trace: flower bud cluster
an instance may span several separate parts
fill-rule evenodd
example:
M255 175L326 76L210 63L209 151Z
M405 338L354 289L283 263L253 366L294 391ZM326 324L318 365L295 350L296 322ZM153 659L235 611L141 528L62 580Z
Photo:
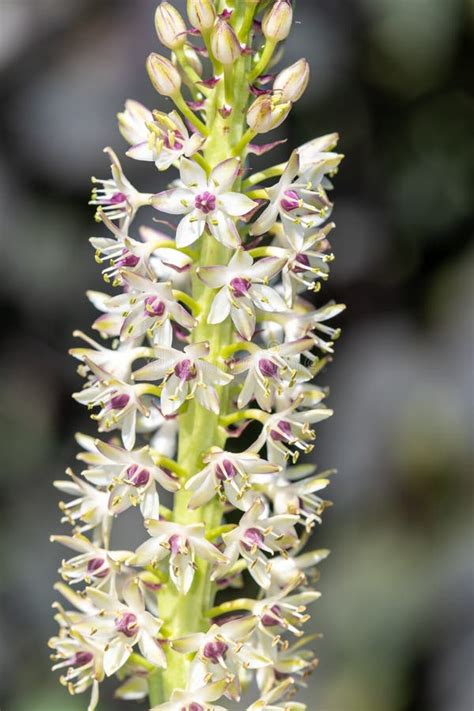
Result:
M110 148L111 177L95 180L91 203L108 234L90 239L106 283L117 291L87 293L99 314L92 326L99 338L75 331L81 343L71 350L85 385L73 397L90 411L100 437L78 434L78 466L54 485L70 499L60 503L62 522L72 527L71 535L52 536L72 552L61 564L58 591L65 600L55 605L58 634L50 640L54 665L70 693L92 692L88 711L97 708L100 681L116 674L120 680L117 696L126 700L149 698L154 711L225 711L225 699L238 702L254 677L260 696L247 709L298 710L306 707L289 699L317 663L311 651L303 648L308 606L320 596L311 587L316 565L329 554L325 549L301 551L328 503L322 496L332 471L316 473L314 464L298 465L299 456L313 451L316 424L333 414L325 402L327 391L313 381L330 359L339 330L326 324L345 307L331 302L315 310L307 292L316 292L329 273L332 202L328 195L342 155L334 151L338 134L325 135L295 149L286 163L251 173L248 155L266 152L275 144L255 146L251 140L281 124L308 84L309 70L304 58L276 75L270 90L267 72L275 46L288 35L293 17L289 0L275 0L260 16L258 2L219 13L213 0L187 0L189 26L171 3L161 2L154 17L158 38L174 53L171 59L152 53L146 67L156 92L172 100L176 108L166 113L129 100L118 117L120 132L129 145L127 158L154 163L158 170L176 169L166 190L142 193L126 177L117 155ZM134 549L111 548L115 527L124 511L135 511L142 542ZM255 599L231 594L252 579L261 590ZM137 212L148 208L154 224L136 226Z

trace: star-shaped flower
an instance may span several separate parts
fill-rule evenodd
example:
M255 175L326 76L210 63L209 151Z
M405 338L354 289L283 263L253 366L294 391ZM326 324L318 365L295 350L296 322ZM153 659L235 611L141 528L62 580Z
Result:
M160 172L166 170L172 165L176 164L182 156L190 157L201 148L206 139L198 133L190 134L185 124L176 110L168 114L155 110L145 123L145 131L143 135L137 133L136 137L140 139L128 150L126 155L134 159L144 161L153 161ZM130 123L131 117L129 107L128 111Z
M264 552L272 555L276 552L285 551L298 541L294 526L298 521L298 517L291 515L279 515L268 518L264 516L265 506L263 499L259 498L254 502L252 506L242 517L237 527L228 533L222 534L225 545L224 552L229 561L224 570L220 567L217 572L219 576L237 562L240 555L247 562L249 572L259 585L265 589L269 588L271 581L271 563L264 554Z
M203 524L193 524L187 526L172 522L153 520L146 520L145 524L151 537L137 549L135 554L128 559L128 564L142 566L150 564L155 565L168 556L170 576L176 587L183 594L187 594L192 584L196 565L195 560L196 556L213 563L222 563L227 562L227 558L211 543L205 539L205 528Z
M178 247L185 247L196 241L207 227L216 240L233 249L241 244L234 218L241 217L256 207L257 203L240 193L231 191L240 169L240 161L236 158L230 158L218 164L212 171L208 179L205 171L195 162L183 157L180 161L180 186L165 191L154 196L152 203L157 210L170 214L185 215L178 224L176 235L176 243Z
M256 308L269 312L284 312L287 308L282 298L272 287L268 286L268 281L278 273L285 261L274 257L263 258L254 263L252 257L242 249L237 249L227 266L212 266L199 268L197 272L202 281L209 287L219 289L213 301L208 317L208 323L213 324L220 323L226 319L229 314L237 330L244 339L250 340L255 330L256 318Z
M144 658L157 667L166 667L166 658L157 638L163 622L146 610L142 592L137 579L132 579L124 585L121 595L124 601L119 600L118 596L92 588L86 589L86 594L98 610L99 614L78 625L78 630L86 636L92 637L98 642L104 644L104 670L107 676L111 676L126 663L136 644Z
M252 505L254 497L250 495L253 484L263 484L270 481L280 468L268 462L255 453L250 452L234 453L224 451L217 447L213 447L203 458L205 467L186 482L185 488L190 490L192 495L188 505L191 509L201 507L217 494L225 501L229 501L233 506L244 511Z
M231 371L236 374L248 372L237 401L238 407L242 410L254 397L261 408L269 412L275 400L275 393L282 393L285 388L292 387L296 383L308 381L312 378L311 372L300 363L300 354L310 349L313 344L311 339L301 339L297 341L282 344L266 349L255 348L248 356L231 363Z
M110 148L106 148L105 152L109 155L111 162L112 179L102 179L92 178L92 182L98 187L94 187L90 204L98 207L97 218L100 222L101 216L101 211L105 212L111 220L118 220L121 226L126 229L133 219L138 209L143 206L150 205L153 195L149 193L142 193L135 189L125 176L120 162L114 151Z
M200 404L207 409L217 414L219 410L219 400L216 387L226 385L233 380L233 376L224 372L216 366L205 360L209 353L209 344L204 342L185 346L183 351L163 346L153 349L157 359L135 372L132 377L137 380L165 380L161 394L161 410L165 416L172 414L180 408L184 401L195 397Z
M196 321L183 306L175 300L170 283L161 283L152 281L127 270L123 270L121 273L124 280L132 291L112 297L107 303L107 308L113 311L121 309L123 317L120 332L120 337L122 341L143 336L148 332L153 338L154 343L171 346L173 335L171 319L187 329L191 329L195 326Z

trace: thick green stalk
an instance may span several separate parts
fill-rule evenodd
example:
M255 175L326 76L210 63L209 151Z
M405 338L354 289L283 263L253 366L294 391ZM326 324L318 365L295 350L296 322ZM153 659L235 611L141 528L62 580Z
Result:
M164 622L163 633L166 637L175 638L195 632L205 631L209 625L208 610L213 607L216 588L210 579L210 565L206 561L198 560L192 587L187 595L180 594L172 584L165 585L158 595L159 613ZM216 415L203 408L196 400L191 400L179 415L178 465L186 472L185 481L202 468L202 456L213 446L225 446L225 436L219 425L219 417L228 413L228 389L219 387L220 405L220 414ZM233 148L239 141L244 130L245 113L243 113L248 97L245 81L246 58L242 57L233 65L234 85L233 110L229 117L224 118L210 107L208 118L211 131L204 152L204 159L211 168L233 155ZM233 341L233 328L229 317L222 324L210 325L206 321L216 292L206 286L194 275L192 279L192 297L201 307L197 325L193 331L191 338L194 343L205 341L209 342L210 348L209 361L219 363L223 346L228 346ZM150 676L149 689L150 701L153 705L168 701L174 689L186 687L190 661L185 655L179 654L170 648L165 648L168 666L166 670L158 670ZM188 510L188 504L191 494L183 488L175 494L173 520L180 524L204 523L208 530L219 527L222 521L222 506L217 497L206 505L196 510ZM200 252L195 267L228 263L232 252L207 233L202 236ZM216 107L222 106L224 102L224 82L220 81L215 90ZM236 189L241 184L239 178Z

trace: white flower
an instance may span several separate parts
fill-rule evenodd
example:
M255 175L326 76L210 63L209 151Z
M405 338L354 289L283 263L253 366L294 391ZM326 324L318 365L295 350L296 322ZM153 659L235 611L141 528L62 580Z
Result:
M59 503L59 507L63 513L62 523L69 523L75 527L74 532L83 533L96 528L96 535L101 543L108 545L112 523L112 519L108 507L109 496L107 492L101 491L92 486L75 475L71 470L67 468L66 472L72 480L58 480L53 482L57 489L74 497L72 501ZM83 523L77 526L79 522Z
M258 620L252 616L247 616L219 625L215 624L205 633L197 633L173 640L172 648L184 654L196 653L189 674L190 678L197 684L207 680L215 681L232 677L232 681L226 689L226 695L233 699L238 700L240 696L239 673L241 669L256 669L266 666L269 662L268 658L254 651L251 644L246 643L254 632Z
M87 362L93 363L97 368L101 368L119 380L126 381L130 379L131 373L131 367L135 359L147 357L151 349L139 347L134 347L133 342L128 342L124 344L120 344L118 348L112 349L108 348L92 339L88 336L80 331L74 331L72 336L80 338L91 346L91 348L86 348L82 347L70 349L68 353L80 361L85 365L79 368L79 373L84 376L90 373Z
M115 445L95 440L95 453L78 455L78 459L88 462L91 466L81 473L85 478L98 486L107 487L108 509L114 515L121 513L130 507L139 504L141 512L144 518L159 518L159 496L155 486L158 482L166 491L174 492L179 489L179 481L171 473L155 464L150 453L150 448L146 446L138 450L128 451Z
M126 663L136 643L141 653L149 662L158 667L166 667L166 657L157 639L161 627L163 623L146 610L144 601L137 578L126 583L122 591L123 603L116 596L91 587L87 589L86 594L99 611L97 615L78 625L79 631L88 637L92 637L104 645L104 653L103 662L106 675L111 676Z
M333 255L327 252L330 246L326 236L334 227L334 223L330 223L320 230L312 231L305 229L301 223L291 221L284 217L281 223L275 226L276 236L281 246L271 248L274 253L285 258L286 262L282 270L282 278L285 300L290 308L293 304L296 293L305 290L317 291L320 285L317 279L327 279L329 271L328 263L333 260Z
M306 711L307 707L305 704L299 703L292 700L284 702L284 698L294 684L294 680L289 676L280 683L273 687L265 693L255 702L248 707L246 711Z
M254 397L262 409L269 411L274 403L274 395L278 392L282 393L284 388L293 387L294 384L311 380L312 376L311 372L300 364L298 355L312 347L312 339L300 339L300 340L275 346L268 349L257 348L247 356L230 364L231 371L236 374L248 372L237 402L239 409L244 408Z
M258 452L266 443L267 449L267 456L269 461L282 465L290 458L296 463L300 452L308 453L313 450L313 445L308 443L315 439L315 432L309 427L310 423L321 421L332 415L332 410L322 405L316 408L296 412L296 408L301 404L304 396L300 395L290 406L283 410L267 416L260 435L250 449Z
M343 158L343 155L331 152L337 144L339 139L338 133L332 133L311 140L300 146L296 149L299 159L299 167L301 173L309 173L313 175L317 172L326 168L325 162L329 160L333 162L331 170L335 170Z
M329 477L335 470L328 470L313 476L307 476L315 470L314 465L303 465L283 470L270 482L264 486L265 495L273 501L273 508L276 513L290 513L299 516L301 521L306 527L309 532L316 522L321 522L321 514L330 503L316 495L318 491L325 489L330 483Z
M294 150L291 155L286 167L278 183L266 189L268 196L269 204L253 224L250 231L254 235L263 234L272 228L279 216L284 216L293 221L301 224L307 229L318 227L330 214L332 206L321 184L321 180L325 172L334 170L335 162L331 154L324 154L309 175L302 174L298 150ZM302 176L299 181L294 182L298 175Z
M124 563L131 555L131 551L111 551L93 544L84 536L79 533L72 536L52 536L51 541L60 543L80 553L67 561L62 561L60 571L63 578L73 584L84 581L88 584L93 583L96 587L111 589L118 573L122 571Z
M103 651L91 640L87 640L74 630L68 631L62 630L60 635L50 639L47 645L55 651L52 657L54 663L52 670L66 669L66 673L61 678L61 683L65 685L71 694L80 694L92 687L91 699L86 711L94 711L99 701L99 683L104 679L103 658Z
M109 237L93 237L89 240L96 251L96 261L101 264L107 259L109 265L101 271L106 282L112 280L114 287L123 284L121 270L126 269L152 279L164 276L169 279L177 278L180 273L188 269L192 261L190 257L176 249L175 243L166 235L152 228L143 226L139 228L141 241L132 238L122 229L109 220L105 214L101 214L101 218L113 236Z
M135 444L137 413L141 413L145 417L149 416L150 411L143 398L149 391L149 386L145 384L141 385L131 385L116 378L109 373L95 365L85 357L85 363L91 372L94 379L82 391L72 394L75 400L91 409L96 407L100 408L98 413L90 417L99 422L99 432L107 432L117 428L121 430L122 440L126 449L131 450Z
M176 234L176 243L178 247L184 247L196 241L207 227L216 240L231 248L237 247L240 243L240 238L233 218L243 216L258 205L241 193L230 191L240 170L240 161L236 157L226 160L216 166L208 179L204 170L196 163L186 158L180 158L180 176L182 186L173 188L153 196L153 206L163 212L185 216L179 223Z
M289 647L286 641L279 641L275 644L270 636L261 635L260 640L260 646L261 652L269 657L272 661L271 665L257 670L256 677L258 686L264 694L270 691L278 682L290 677L296 682L301 678L304 678L310 674L318 664L318 660L314 659L314 654L311 650L305 649L300 649L306 638L303 638Z
M185 488L191 491L192 495L188 505L191 509L198 508L204 505L214 497L217 493L223 501L227 500L238 509L247 510L253 502L254 497L249 495L254 484L262 484L270 480L280 468L271 464L253 452L233 453L225 451L217 447L213 447L203 458L205 467L186 482Z
M152 112L140 103L134 100L127 100L125 104L125 110L117 115L120 132L127 142L133 146L145 142L148 137L148 133L147 124L153 120L153 116Z
M161 394L161 410L165 416L175 413L186 400L196 397L197 401L205 408L217 414L219 413L219 400L216 387L227 385L232 381L233 376L224 372L204 359L209 355L209 343L196 343L184 347L184 351L160 346L155 347L154 352L158 359L141 368L133 374L133 379L159 380L163 379L164 383Z
M337 304L332 301L319 309L313 311L308 303L301 300L297 303L303 310L302 312L290 313L283 318L283 326L287 340L310 337L315 345L322 351L328 353L334 353L333 348L334 342L340 335L340 329L323 325L324 322L333 318L345 310L345 305L341 304ZM330 341L326 341L318 335L315 331L323 334L329 336Z
M298 541L294 526L298 521L298 516L288 515L281 515L268 518L263 516L265 509L264 501L260 498L256 500L248 511L242 516L237 527L231 531L222 535L225 545L224 553L229 562L224 569L218 568L218 576L233 566L241 555L247 563L249 572L256 581L262 588L267 589L271 582L271 563L264 554L285 551Z
M304 574L291 580L286 587L260 600L256 600L252 606L251 613L259 619L259 629L261 633L269 636L273 641L277 635L288 631L299 637L305 633L300 629L311 617L306 611L306 606L320 598L320 593L312 590L303 590L299 592L292 592L304 582Z
M145 278L127 270L122 270L121 274L127 285L133 290L129 293L125 293L112 297L107 303L107 308L113 311L120 309L123 317L120 332L120 337L123 341L133 338L139 338L147 333L152 335L154 343L171 346L173 335L171 323L171 318L184 328L191 329L195 326L196 321L174 298L170 283L159 283Z
M261 259L255 263L250 255L241 249L237 249L227 266L218 266L200 267L197 271L198 275L207 286L220 289L214 298L208 318L208 323L213 324L221 323L230 315L237 330L244 339L250 340L255 330L256 318L255 308L270 312L285 312L287 307L274 288L268 286L267 282L278 273L283 265L284 261L273 257Z
M205 537L205 528L203 524L193 524L187 526L172 522L152 520L146 520L145 524L151 537L137 549L135 554L128 559L128 564L142 566L150 564L154 566L165 558L169 556L169 570L171 579L179 591L184 594L188 593L194 577L196 556L213 563L222 563L227 562L227 558L212 544Z
M323 560L327 558L329 554L329 550L325 549L319 549L304 553L297 556L279 556L274 558L272 562L271 577L271 584L267 595L272 595L292 584L301 584L302 573L305 581L306 576L313 577L317 577L315 566Z
M228 680L224 679L217 682L205 685L200 688L195 688L186 690L176 689L173 692L169 701L152 708L151 711L227 711L224 707L209 703L219 699L224 693L228 685Z
M182 156L190 157L200 149L205 141L204 137L197 133L189 135L189 131L177 111L166 114L162 112L155 111L147 120L144 134L137 136L141 138L127 151L126 155L134 159L144 161L153 161L160 172L166 170L172 165L176 164Z
M118 220L121 226L126 229L133 219L138 209L143 206L150 205L153 195L149 193L142 193L135 189L125 176L118 158L112 148L106 148L105 152L109 155L111 162L112 179L102 179L92 178L92 182L101 187L95 187L92 192L92 198L89 204L98 206L97 218L100 222L102 210L112 220Z

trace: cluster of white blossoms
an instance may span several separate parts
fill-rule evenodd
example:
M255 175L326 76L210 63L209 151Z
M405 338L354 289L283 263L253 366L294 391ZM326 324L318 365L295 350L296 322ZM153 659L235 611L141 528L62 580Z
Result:
M248 711L297 711L306 707L293 700L293 693L317 664L303 631L308 606L320 595L310 588L327 550L302 551L328 503L320 496L332 472L315 473L314 464L297 464L299 455L311 452L315 436L313 426L333 414L323 402L328 392L312 382L329 360L339 331L325 324L345 308L332 302L316 309L308 296L327 278L332 257L329 239L332 204L327 194L342 156L334 151L338 134L326 135L294 149L287 162L251 173L248 156L266 153L278 143L256 144L253 139L281 124L308 84L309 68L304 59L276 74L271 69L281 58L280 45L291 29L293 12L290 0L187 0L188 24L169 2L159 4L155 19L158 36L173 58L151 54L146 65L152 84L177 107L166 114L129 100L118 119L129 159L153 162L158 170L177 169L167 191L142 193L125 177L119 157L108 147L112 177L94 180L92 203L109 235L91 238L105 281L119 292L87 294L100 314L93 324L98 340L76 331L82 345L71 349L85 382L74 398L90 410L101 438L76 435L81 449L76 470L54 485L71 498L60 504L64 523L72 525L72 534L52 536L74 553L62 562L57 589L65 600L55 605L59 633L50 640L54 665L71 694L91 691L89 711L98 704L100 681L115 674L120 681L117 696L127 701L147 698L155 711L208 711L224 709L225 700L240 701L254 679L261 694ZM113 545L116 522L125 510L135 510L142 541L135 550L118 550ZM135 227L136 214L147 206L153 226ZM246 584L259 589L255 599L237 595Z

